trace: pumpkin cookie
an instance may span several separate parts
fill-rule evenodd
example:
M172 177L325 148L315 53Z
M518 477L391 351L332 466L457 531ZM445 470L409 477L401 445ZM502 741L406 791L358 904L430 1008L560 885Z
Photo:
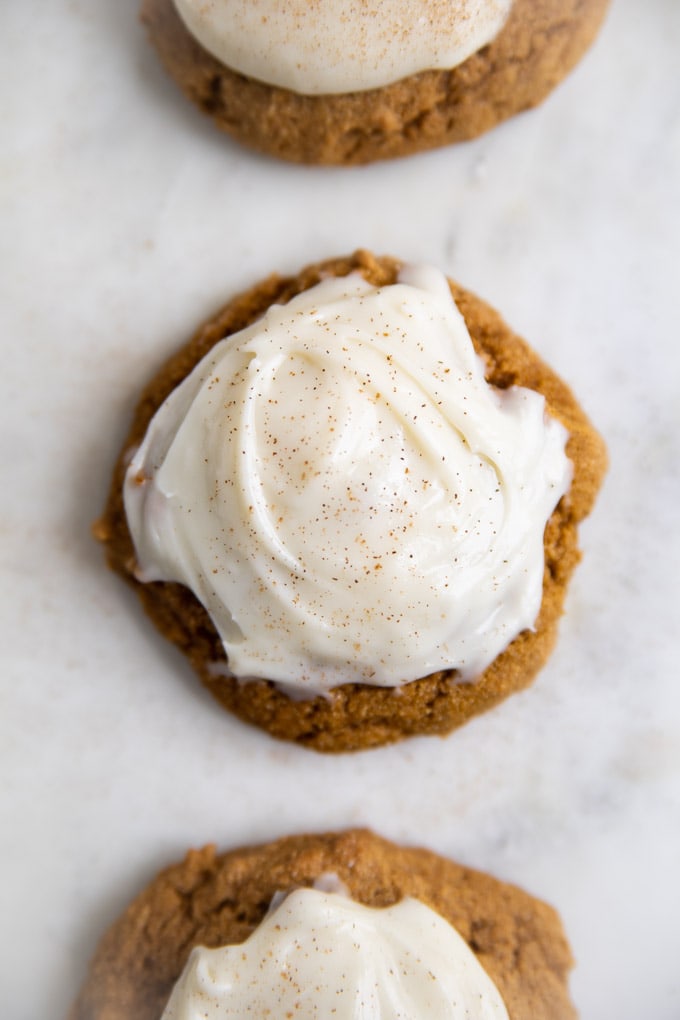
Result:
M605 467L604 446L567 387L487 305L431 268L406 267L394 259L360 253L307 267L295 277L271 277L232 300L179 351L147 386L116 468L107 506L95 529L113 568L134 586L155 625L186 654L203 682L226 708L277 736L328 752L372 747L415 734L443 734L531 683L553 645L569 578L578 560L577 525L590 510Z
M461 973L466 981L455 997L487 1009L459 1015L509 1020L575 1020L567 986L572 957L556 911L522 890L422 849L399 847L363 829L334 834L293 836L265 845L218 854L213 846L190 852L182 862L164 870L134 901L101 940L70 1020L184 1020L182 1008L200 986L201 1016L270 1015L264 1007L270 1001L276 1010L277 996L300 990L295 1016L332 1015L323 1011L324 996L348 994L361 988L363 995L391 984L389 1002L412 1006L407 1015L450 1016L451 1001L436 1009L449 981L454 987ZM238 979L219 980L225 974L234 978L230 954L214 950L238 944ZM325 928L336 920L332 953L323 954ZM360 921L349 940L344 938L356 911ZM165 1013L166 1004L192 952L196 949ZM313 981L305 980L306 967L312 967ZM288 893L274 915L268 913ZM274 959L273 979L266 965ZM405 923L409 938L399 938ZM328 893L329 883L342 892Z
M349 0L295 0L286 4L240 0L207 4L194 0L142 0L142 19L165 67L188 97L224 130L251 147L290 161L323 164L357 164L409 154L478 136L511 116L539 104L576 64L593 41L608 7L608 0L445 0L424 0L416 6L404 0L356 4Z

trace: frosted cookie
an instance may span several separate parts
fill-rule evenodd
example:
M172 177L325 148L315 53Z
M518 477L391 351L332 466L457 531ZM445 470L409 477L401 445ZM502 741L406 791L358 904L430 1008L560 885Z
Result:
M271 277L233 300L198 332L146 388L115 471L109 501L95 534L105 543L110 565L134 586L155 625L186 654L203 682L225 707L274 735L329 752L376 746L413 734L444 733L530 683L553 646L568 580L578 560L576 525L591 508L606 462L602 443L568 389L488 306L437 271L362 253L312 266L291 278Z
M249 146L291 161L326 164L354 164L403 155L476 137L510 116L539 104L575 65L592 42L604 16L609 0L425 0L415 5L405 0L294 0L284 4L267 0L213 0L142 0L142 18L165 67L187 95L223 129Z
M421 849L399 847L362 829L336 834L289 837L270 844L217 854L212 846L190 852L182 862L165 870L138 896L102 939L69 1020L214 1020L250 1016L317 1018L413 1017L430 1020L575 1020L566 982L573 960L558 916L552 908L515 887Z

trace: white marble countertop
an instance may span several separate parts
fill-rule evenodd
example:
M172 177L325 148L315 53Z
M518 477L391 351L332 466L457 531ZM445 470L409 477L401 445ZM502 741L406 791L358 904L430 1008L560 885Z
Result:
M474 143L398 162L347 171L296 168L259 158L226 141L181 98L158 65L136 20L136 0L9 0L0 7L2 135L0 158L0 332L2 347L2 654L0 728L0 1014L12 1020L65 1017L98 936L155 870L205 841L231 847L296 831L367 825L399 841L422 844L523 886L559 907L577 959L571 988L583 1020L677 1020L680 1015L680 696L678 660L680 361L680 78L677 70L678 0L616 0L598 42L577 70L540 109L516 119ZM595 512L582 531L583 562L573 582L556 652L535 686L445 740L421 739L371 753L328 758L273 741L218 710L180 657L148 627L132 595L106 569L88 528L101 509L113 460L141 382L223 299L275 269L283 271L360 246L436 264L491 302L567 378L608 442L612 466Z

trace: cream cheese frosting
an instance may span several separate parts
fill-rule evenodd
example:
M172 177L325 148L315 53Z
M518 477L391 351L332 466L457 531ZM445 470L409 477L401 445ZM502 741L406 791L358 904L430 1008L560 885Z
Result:
M248 1017L294 1017L300 1020L328 1020L331 1016L349 1020L508 1020L508 1014L498 990L465 941L450 924L423 903L408 898L389 908L369 908L343 896L300 888L284 898L244 943L215 949L195 947L163 1013L162 1020L218 1020Z
M378 0L174 0L179 15L197 41L227 67L268 84L310 95L344 93L377 88L428 69L452 69L492 40L503 27L513 0Z
M358 274L325 280L281 306L273 305L259 321L218 343L159 408L127 470L123 496L142 581L178 581L188 586L207 609L224 645L231 673L241 679L267 678L305 698L351 681L393 687L445 668L457 668L463 680L476 677L521 631L534 625L542 599L544 525L572 479L564 428L547 414L543 396L526 388L495 389L485 382L484 370L444 277L437 269L405 268L394 285L375 288Z

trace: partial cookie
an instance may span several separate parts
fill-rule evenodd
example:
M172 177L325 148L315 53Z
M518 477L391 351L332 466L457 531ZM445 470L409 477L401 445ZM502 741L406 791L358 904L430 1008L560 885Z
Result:
M312 266L291 278L272 277L231 301L147 385L116 468L106 510L96 529L111 566L135 588L153 622L188 658L207 687L228 710L276 735L326 752L378 746L414 734L443 734L531 683L553 646L569 579L578 560L577 525L590 511L605 468L604 446L568 388L485 303L432 270L423 287L399 283L411 278L398 261L362 253ZM317 302L335 282L351 295L335 304L311 339L286 353L287 338L311 318L298 301ZM196 421L185 420L177 453L179 476L163 480L157 472L171 444L171 433L188 407L198 408ZM386 319L365 331L348 323L334 336L334 320L354 314L358 304L370 316ZM478 404L507 404L514 417L474 425ZM458 314L469 352L437 347ZM240 359L216 370L209 358L180 389L201 359L234 349ZM201 603L174 570L192 560ZM220 602L218 587L244 568L231 604ZM419 324L415 348L403 348L413 316ZM293 327L276 334L276 315L293 316ZM457 402L457 376L474 384ZM325 388L337 370L340 397ZM502 448L506 433L519 436L516 448ZM392 320L388 297L407 317ZM142 536L134 547L128 515ZM359 402L344 404L347 383ZM544 518L531 514L542 500ZM203 378L203 393L188 391ZM462 572L457 558L472 560ZM227 346L217 342L239 333ZM542 454L552 444L553 460Z
M510 1020L572 1020L576 1016L566 985L573 960L558 916L551 907L515 887L421 849L399 847L362 829L338 834L298 836L218 855L212 847L190 852L183 862L166 869L138 896L102 939L90 966L88 977L68 1020L158 1020L194 946L216 947L244 942L264 919L276 894L326 881L330 873L342 882L352 900L373 908L387 908L409 897L423 903L457 930L499 992Z
M247 36L242 43L246 52L234 55L239 67L229 67L197 40L180 16L173 0L143 0L142 17L163 64L188 97L214 120L216 125L250 147L290 161L323 164L356 164L405 155L478 136L509 117L539 104L576 64L593 41L609 4L606 0L491 0L469 12L465 0L445 5L429 0L429 39L424 39L417 19L411 24L413 6L394 13L391 5L380 7L379 16L368 10L365 25L343 43L342 27L354 25L354 19L342 20L331 42L345 48L347 63L358 54L358 85L344 86L342 77L324 85L324 60L307 80L295 75L298 59L289 60L290 74L282 72L278 80L294 84L267 83L277 50L286 56L286 34L282 30L281 45L267 50L267 37ZM183 6L192 13L192 28L204 41L215 42L215 26L204 27L215 6L183 0ZM388 77L379 87L362 87L361 66L374 66L380 72L381 62L389 66ZM394 27L371 39L371 27L391 16L397 18ZM395 78L401 64L387 59L391 41L403 56L403 76ZM332 47L322 34L316 48L330 66ZM466 26L483 17L487 34L466 33ZM288 34L288 46L296 44L301 30L297 25ZM444 49L440 38L450 31L453 38L450 50ZM411 51L419 42L425 51L419 64ZM369 35L370 60L361 53L361 42ZM325 94L308 94L319 87L347 89ZM448 59L462 62L431 71L450 53ZM408 22L408 45L402 43L403 21ZM313 58L316 37L311 33L308 49ZM254 59L247 42L263 50ZM323 12L333 8L329 2L315 6ZM226 42L231 41L228 27L221 27Z

